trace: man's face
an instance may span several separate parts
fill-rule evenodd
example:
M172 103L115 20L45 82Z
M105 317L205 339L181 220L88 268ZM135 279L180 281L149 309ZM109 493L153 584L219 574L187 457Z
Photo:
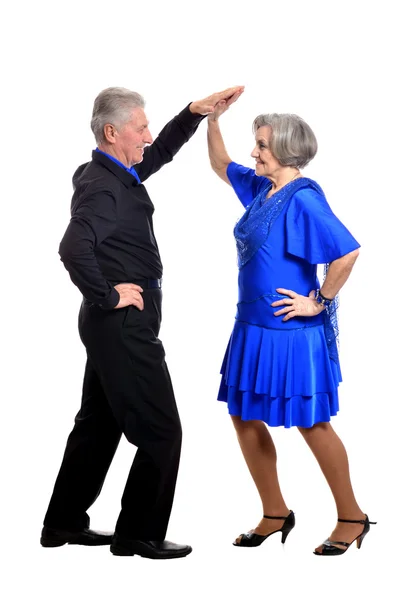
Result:
M145 146L152 143L153 139L148 128L148 122L143 108L135 108L132 111L130 120L116 133L115 140L115 151L125 157L127 166L130 167L142 161Z

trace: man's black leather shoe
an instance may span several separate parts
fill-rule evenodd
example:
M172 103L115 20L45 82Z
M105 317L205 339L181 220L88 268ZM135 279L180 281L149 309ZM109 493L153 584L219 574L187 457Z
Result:
M166 541L154 541L130 540L122 538L117 534L115 534L110 550L114 555L121 556L132 556L136 554L145 558L156 559L168 559L185 557L193 551L190 545L181 545Z
M113 533L95 531L88 528L86 528L79 532L71 532L60 530L52 529L45 526L42 530L40 542L43 547L58 547L66 544L70 544L90 546L110 545L113 538Z

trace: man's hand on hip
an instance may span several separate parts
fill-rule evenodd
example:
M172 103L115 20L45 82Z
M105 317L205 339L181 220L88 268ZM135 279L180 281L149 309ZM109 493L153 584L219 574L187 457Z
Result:
M127 283L122 283L114 286L118 292L120 296L120 302L113 308L116 309L126 307L130 305L136 306L140 310L144 310L144 302L141 293L144 290L139 286L135 284Z
M221 92L215 93L201 100L197 101L191 103L189 107L190 111L194 114L206 115L214 112L216 106L220 101L225 100L226 102L234 96L235 96L235 100L241 95L244 90L244 86L236 86L227 89Z

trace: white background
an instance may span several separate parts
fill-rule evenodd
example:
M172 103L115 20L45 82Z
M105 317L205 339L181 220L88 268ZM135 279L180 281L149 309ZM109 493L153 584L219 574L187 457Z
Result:
M20 2L2 12L2 183L1 187L2 359L1 479L3 574L0 580L2 598L181 598L260 597L335 598L368 593L394 598L397 549L397 398L396 235L398 99L394 92L397 73L393 1L203 2L82 2ZM76 330L80 296L58 258L58 246L68 222L72 174L78 165L89 160L94 143L89 126L93 100L100 90L111 85L128 87L145 95L151 131L155 136L166 122L191 101L236 84L247 86L244 95L223 118L222 127L231 158L251 167L252 119L261 112L296 112L311 124L319 141L319 154L304 173L320 182L333 209L362 245L361 255L341 296L341 357L344 382L340 389L341 413L332 421L348 449L354 486L361 506L377 522L359 553L354 545L342 558L318 558L311 552L335 527L335 509L330 492L311 453L296 430L274 429L283 492L298 521L283 551L276 535L258 549L237 549L230 544L236 535L256 525L262 513L257 493L242 459L225 404L216 402L220 366L234 320L236 296L236 257L232 229L243 210L233 191L215 176L207 163L205 122L173 162L150 179L146 185L156 207L155 226L164 264L164 320L161 332L184 428L182 462L167 539L192 544L195 552L184 560L162 561L113 557L107 548L64 547L52 550L39 547L40 528L75 413L79 407L85 355ZM134 449L122 440L102 493L90 512L93 528L113 529Z

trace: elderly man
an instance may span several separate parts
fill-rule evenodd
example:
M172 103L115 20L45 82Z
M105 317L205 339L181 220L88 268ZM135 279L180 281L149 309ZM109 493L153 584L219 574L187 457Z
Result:
M92 160L78 168L73 178L74 188L71 211L72 217L60 245L60 256L73 282L84 296L79 316L79 333L87 352L81 407L68 440L63 460L44 521L40 544L48 548L65 544L110 545L113 555L139 555L155 559L176 558L188 555L192 547L164 541L173 501L181 449L181 426L162 344L158 337L161 319L161 289L162 265L154 233L152 217L154 208L143 182L170 160L195 132L201 120L222 100L232 101L240 88L231 88L190 104L166 125L154 142L148 127L143 98L138 94L123 88L107 88L95 100L91 125L98 146L92 154ZM122 433L137 449L122 498L122 507L113 535L90 530L87 511L99 494Z

